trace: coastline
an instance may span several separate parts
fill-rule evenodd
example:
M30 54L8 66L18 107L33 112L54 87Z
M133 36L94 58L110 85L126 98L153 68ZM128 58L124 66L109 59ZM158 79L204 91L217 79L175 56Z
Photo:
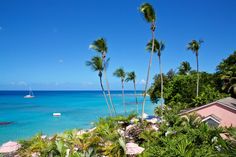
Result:
M90 129L88 128L92 127L91 122L95 122L99 120L99 118L108 116L108 115L104 100L99 90L90 92L86 91L73 92L69 91L60 92L56 91L38 91L34 92L36 96L34 99L23 99L24 91L15 91L11 92L7 91L6 93L1 92L0 106L1 121L10 121L14 123L8 125L0 126L0 143L3 143L12 140L26 139L31 137L37 133L42 132L43 134L52 135L56 133L64 132L66 130L77 128ZM111 95L114 97L114 103L119 110L118 111L119 114L123 114L123 107L121 98L118 93L120 92L116 90L113 96L114 90ZM129 91L130 93L127 92L126 99L127 103L136 101L132 95L133 91ZM129 113L136 110L136 106L134 103L127 105L127 110ZM146 112L150 114L153 112L154 106L148 104ZM52 113L57 112L61 113L61 117L53 117ZM139 98L139 102L143 101L141 95ZM139 113L141 113L141 103L139 106Z

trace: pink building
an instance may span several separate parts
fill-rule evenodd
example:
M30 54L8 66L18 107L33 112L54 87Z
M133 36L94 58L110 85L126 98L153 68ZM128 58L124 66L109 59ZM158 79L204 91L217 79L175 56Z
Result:
M180 114L180 115L184 115L194 113L198 114L202 119L202 120L210 125L215 126L224 126L229 127L231 126L236 127L236 99L231 97L226 97L228 98L221 99L211 103L198 107L187 110L182 111Z

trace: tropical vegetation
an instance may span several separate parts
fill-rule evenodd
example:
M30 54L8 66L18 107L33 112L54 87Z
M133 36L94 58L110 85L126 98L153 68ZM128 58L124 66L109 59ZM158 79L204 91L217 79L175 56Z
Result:
M187 69L191 69L190 64L182 62L180 66L179 71L176 73L170 70L167 74L163 75L164 83L164 88L165 96L164 94L165 105L172 107L176 107L179 110L191 107L194 107L209 103L227 96L235 97L235 84L234 80L236 75L235 76L234 68L236 68L236 54L235 52L225 59L217 66L217 70L215 73L199 72L201 78L199 84L199 90L200 92L198 97L196 97L195 87L196 85L195 81L198 74L195 70L190 71L185 69L184 71L183 64L186 64L188 68L184 68ZM160 75L155 75L153 83L149 90L150 97L153 103L157 103L160 98L160 94L159 90L161 85Z
M182 62L178 69L178 74L182 75L186 75L190 74L191 69L192 69L189 62L187 61L183 61L185 62Z
M151 123L145 120L141 124L141 119L136 119L134 114L127 117L120 116L114 117L102 118L96 123L94 128L86 131L75 129L50 137L46 137L41 134L39 134L28 140L21 141L22 146L17 155L28 157L33 155L37 156L76 157L89 157L98 156L119 157L130 156L127 154L126 142L134 142L145 149L142 154L136 155L142 157L162 156L166 157L173 156L186 156L191 157L214 156L236 156L236 128L218 128L210 127L206 124L201 122L197 116L193 115L182 117L178 116L175 110L169 109L166 107L159 107L157 110L162 119L155 123ZM231 137L227 139L222 139L222 134L226 134Z
M230 95L236 98L236 51L218 65L216 73L199 72L198 59L199 51L202 41L193 40L188 45L188 49L192 51L196 56L197 70L192 70L189 62L185 61L180 64L178 72L171 69L165 74L161 70L161 53L164 48L164 43L155 39L156 15L154 8L149 3L145 3L138 8L147 22L151 24L152 39L145 47L151 52L149 61L144 93L144 99L142 103L142 115L138 117L137 113L132 113L127 116L115 115L116 111L113 104L106 72L109 60L107 57L108 48L104 38L100 38L94 41L89 47L97 52L101 55L92 57L93 58L85 63L94 71L98 73L100 84L104 98L111 116L107 117L101 118L94 125L92 129L86 130L73 129L53 136L46 136L41 133L30 139L20 141L22 147L15 153L19 156L28 157L34 156L51 157L96 157L100 156L113 157L138 156L143 157L154 157L158 156L165 157L173 156L187 157L218 156L227 157L236 156L236 128L231 127L227 128L209 126L205 123L196 115L180 116L179 111L186 108L199 106ZM150 119L144 117L144 110L147 92L150 96L152 103L158 103L161 98L165 100L164 104L158 106L155 110L155 121L150 121ZM135 96L136 94L136 74L133 72L125 73L122 67L113 72L115 76L121 79L122 86L123 104L125 104L124 99L124 82L133 81ZM148 85L152 60L153 52L157 52L159 63L159 74L155 75L152 85L148 90ZM134 143L145 149L142 153L132 154L128 153L127 143ZM103 86L103 75L106 82L107 93ZM138 108L138 102L136 96L136 103ZM197 79L197 88L196 85L196 77Z

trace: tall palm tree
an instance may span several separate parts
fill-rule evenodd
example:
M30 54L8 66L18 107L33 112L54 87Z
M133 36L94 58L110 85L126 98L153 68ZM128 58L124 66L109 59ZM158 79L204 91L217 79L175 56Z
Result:
M199 91L199 64L198 60L199 52L198 54L201 45L203 42L202 40L196 41L198 40L193 40L189 43L188 44L187 49L192 51L196 56L197 70L197 90L196 94L197 92L196 96L198 97Z
M161 57L161 53L165 48L165 46L163 42L161 41L159 42L158 40L154 39L154 53L157 52L157 54L159 62L159 69L161 81L161 101L162 99L161 104L163 100L163 79L162 70ZM146 49L150 52L152 51L152 40L147 44Z
M150 56L148 68L147 77L145 85L144 98L142 105L142 120L143 122L144 109L146 100L146 96L148 85L150 73L151 63L152 65L152 59L154 48L154 44L155 34L154 34L156 26L155 24L156 20L156 16L154 8L149 3L145 3L141 5L139 9L140 11L144 16L145 20L149 23L151 23L152 40L152 50Z
M105 91L103 85L102 77L104 68L102 59L101 58L101 57L96 56L92 58L91 61L87 61L86 64L88 66L94 71L98 72L99 80L100 80L100 84L103 94L104 97L109 111L109 112L112 117L112 114L110 106L108 102L107 97L105 93Z
M123 104L125 113L126 113L126 108L124 94L124 82L126 74L123 68L119 68L112 74L115 76L121 79L122 89L122 98L123 102L122 100Z
M129 72L125 75L127 75L125 82L126 80L126 82L133 81L134 87L134 93L136 101L137 112L138 114L138 102L136 92L136 75L134 71L130 72Z
M181 63L179 68L179 72L177 72L181 75L188 75L190 73L191 67L189 62L185 61Z
M106 72L107 68L106 59L106 55L108 51L108 48L106 42L104 38L100 38L96 40L92 42L92 43L89 47L94 50L101 54L102 58L103 64L104 77L106 81L107 88L109 99L113 112L116 114L115 106L114 105L112 101L110 90L109 82L108 81Z

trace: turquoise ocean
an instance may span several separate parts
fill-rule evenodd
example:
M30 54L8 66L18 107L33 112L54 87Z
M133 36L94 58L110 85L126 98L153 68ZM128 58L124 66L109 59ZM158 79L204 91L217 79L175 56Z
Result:
M31 99L26 99L23 97L29 93L26 91L0 91L0 144L10 140L14 140L27 139L40 132L49 136L66 130L75 128L86 129L93 127L93 123L97 121L101 117L105 117L109 115L107 107L101 91L34 91L35 98ZM114 104L118 114L124 114L124 109L122 101L121 91L112 91L111 93ZM129 113L133 111L136 112L135 98L132 91L126 91L125 100L127 104L127 112ZM150 114L154 114L154 109L156 106L151 103L148 96L145 108L145 113ZM141 112L141 103L143 99L143 96L138 96L139 105L139 115ZM61 117L53 117L53 112L61 112ZM141 91L136 92L141 94Z

